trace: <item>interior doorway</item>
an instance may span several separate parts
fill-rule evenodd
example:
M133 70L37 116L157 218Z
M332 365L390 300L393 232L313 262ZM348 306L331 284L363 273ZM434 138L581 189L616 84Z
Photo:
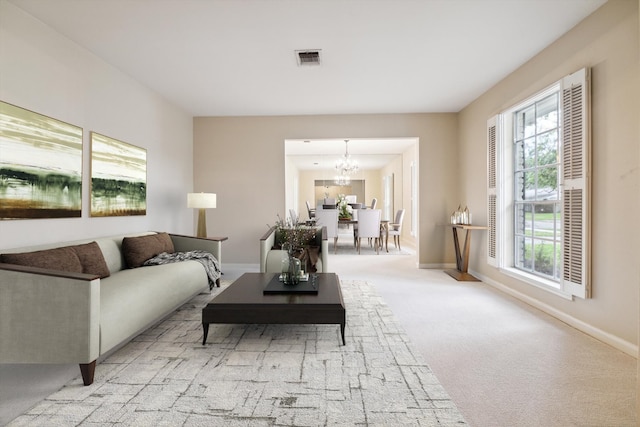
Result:
M398 209L405 209L402 237L403 245L412 246L419 252L419 188L419 139L415 137L403 137L399 138L348 138L348 152L359 164L359 170L349 176L351 185L362 180L362 188L343 186L337 176L336 166L339 160L345 156L345 139L285 139L284 144L285 166L285 201L284 212L294 209L300 218L306 219L309 214L307 207L314 208L326 195L337 198L339 194L350 195L357 194L357 202L370 207L373 199L377 199L377 209L383 210L382 219L393 220Z

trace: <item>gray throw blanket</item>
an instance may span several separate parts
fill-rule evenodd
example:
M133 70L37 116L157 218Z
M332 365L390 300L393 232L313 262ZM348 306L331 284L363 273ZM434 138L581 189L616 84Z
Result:
M221 275L220 266L218 261L211 253L201 250L193 250L195 251L168 253L166 252L161 253L156 256L145 261L143 265L147 266L167 264L189 260L193 260L201 263L207 272L209 286L211 291Z

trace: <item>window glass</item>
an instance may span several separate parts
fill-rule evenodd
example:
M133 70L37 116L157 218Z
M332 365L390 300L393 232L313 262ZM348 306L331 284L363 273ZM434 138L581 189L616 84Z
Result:
M521 140L525 138L534 134L535 130L535 106L532 105L519 111L515 113L516 115L516 139Z
M532 239L521 236L516 236L515 243L516 244L515 259L516 264L525 270L530 270L533 264L532 257Z
M537 137L535 150L537 151L536 161L539 166L558 163L558 139L557 128L541 134Z
M514 194L514 267L558 282L561 256L561 207L558 188L559 159L558 96L557 92L530 103L514 113L514 148L513 152Z
M555 93L538 102L535 107L536 113L536 133L541 133L558 127L558 94Z
M555 255L555 244L546 240L538 239L533 239L534 256L533 259L533 271L539 274L553 277Z
M536 163L536 137L525 138L524 143L524 155L523 164L524 168L531 168L535 167Z

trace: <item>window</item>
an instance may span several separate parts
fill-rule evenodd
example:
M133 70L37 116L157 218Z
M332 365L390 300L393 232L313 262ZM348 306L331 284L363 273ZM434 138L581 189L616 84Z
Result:
M590 296L589 205L590 154L589 135L588 70L584 69L565 78L530 98L490 119L487 126L488 156L488 263L526 282L569 296L573 295L585 298Z
M514 231L514 267L527 272L555 281L559 280L561 245L560 237L561 229L561 212L558 189L559 155L558 91L531 103L513 113L513 133Z

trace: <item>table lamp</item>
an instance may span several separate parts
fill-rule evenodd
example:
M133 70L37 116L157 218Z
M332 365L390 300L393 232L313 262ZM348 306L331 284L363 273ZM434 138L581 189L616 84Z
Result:
M197 237L207 237L206 224L206 214L205 209L216 208L216 193L188 193L187 204L189 208L199 209L197 233Z

